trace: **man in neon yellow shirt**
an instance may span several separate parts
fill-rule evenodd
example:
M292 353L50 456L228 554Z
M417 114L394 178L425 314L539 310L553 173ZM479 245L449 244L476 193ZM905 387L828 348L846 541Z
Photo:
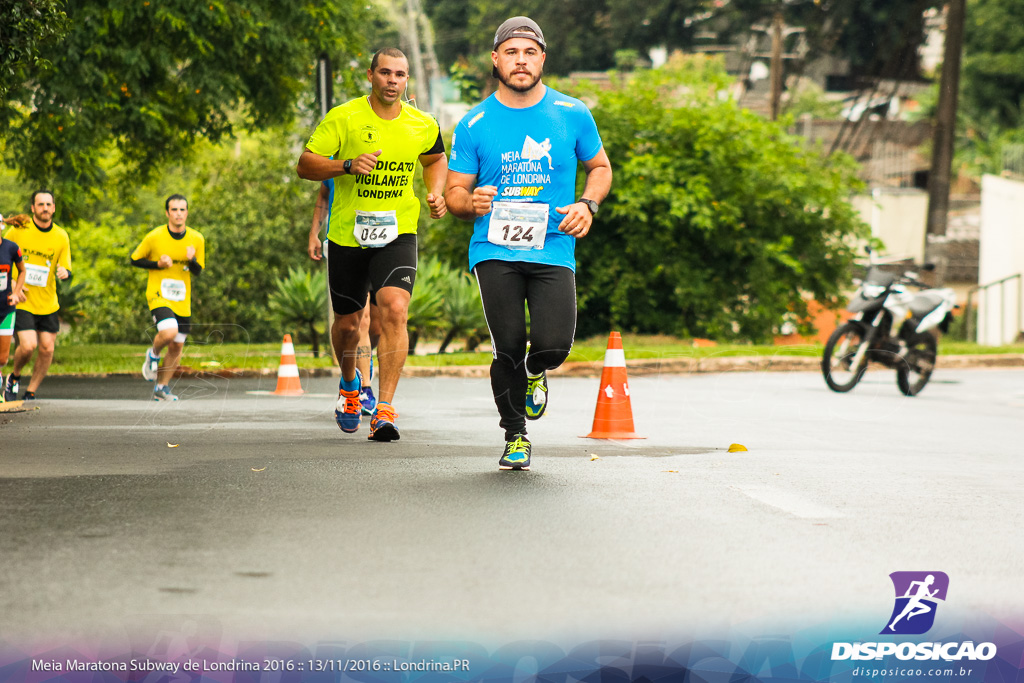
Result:
M157 331L142 368L143 378L155 382L153 401L175 401L179 398L170 391L169 382L178 365L186 338L191 329L191 311L192 277L200 274L205 265L205 239L199 232L187 226L188 208L187 200L183 195L173 194L165 202L165 212L169 222L150 231L131 255L132 265L149 270L146 293L147 300ZM162 366L159 362L163 348L169 349Z
M361 386L359 398L362 415L371 416L377 401L372 390L373 366L372 353L376 346L380 336L380 315L375 305L371 304L368 311L364 309L359 328L359 340L356 359L357 375L361 380ZM307 252L312 260L319 261L323 259L326 242L320 238L320 231L326 219L334 188L334 179L329 179L321 183L317 197L310 232Z
M26 277L24 290L25 300L17 306L14 330L18 340L11 373L8 377L5 388L7 400L17 399L21 371L38 349L31 378L23 397L26 401L35 399L35 393L46 375L51 364L60 323L58 317L59 304L56 289L56 279L70 282L72 276L70 242L67 232L52 222L55 209L53 194L47 190L38 190L31 195L32 220L22 225L10 227L3 236L18 244L22 250Z
M358 431L361 410L355 361L359 339L359 325L369 292L381 315L381 333L377 351L379 364L379 401L371 418L369 440L392 441L400 438L392 402L408 347L407 316L416 273L416 233L420 204L413 192L413 175L417 160L422 166L431 218L441 218L447 211L442 193L447 172L447 158L436 120L401 101L409 76L408 60L401 51L389 47L375 53L367 73L372 93L334 108L316 128L298 162L297 171L300 178L318 181L335 179L328 217L328 270L334 318L332 341L342 374L335 416L341 430L350 433Z

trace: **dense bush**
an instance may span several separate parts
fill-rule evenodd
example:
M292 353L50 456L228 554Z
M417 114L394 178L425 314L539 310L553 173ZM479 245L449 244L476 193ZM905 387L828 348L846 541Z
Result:
M698 57L614 81L611 88L582 94L595 101L592 109L614 170L613 188L590 234L577 245L580 335L596 334L610 329L726 339L769 340L789 312L806 317L806 297L836 305L853 261L853 238L867 230L847 200L858 185L852 160L843 156L826 157L785 132L786 122L768 122L721 95L730 81L718 62Z

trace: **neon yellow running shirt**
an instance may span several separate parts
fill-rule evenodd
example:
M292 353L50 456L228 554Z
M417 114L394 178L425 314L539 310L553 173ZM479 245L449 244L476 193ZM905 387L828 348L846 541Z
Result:
M383 150L374 169L369 175L342 175L334 178L327 221L328 239L342 246L361 247L355 236L357 216L362 214L364 221L397 222L397 234L416 233L421 201L413 193L413 178L419 155L433 151L440 135L438 124L431 116L404 104L398 117L392 120L381 119L371 108L366 97L360 97L332 109L317 127L306 146L311 152L336 159L352 159L362 154Z

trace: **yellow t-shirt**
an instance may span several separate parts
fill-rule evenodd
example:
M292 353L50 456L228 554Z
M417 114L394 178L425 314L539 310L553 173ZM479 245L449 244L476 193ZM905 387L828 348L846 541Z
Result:
M187 247L191 246L195 248L195 258L199 265L205 268L205 239L197 230L186 227L184 234L180 238L173 235L167 225L161 225L150 231L131 255L132 259L147 259L158 262L161 256L166 255L171 257L173 265L166 269L149 269L146 294L150 310L160 307L168 307L178 316L187 317L191 316L191 273L188 268L189 259L186 254Z
M4 233L4 237L18 244L23 254L23 266L26 272L24 292L27 298L16 307L38 315L48 315L60 309L56 291L56 269L58 265L71 271L71 257L69 236L65 230L52 223L49 229L42 230L32 222L25 227L20 228L12 226Z
M392 120L382 119L373 111L366 97L361 97L332 109L317 127L306 146L311 152L336 159L352 159L362 154L383 150L371 175L342 175L333 179L333 195L328 216L328 239L343 246L366 246L366 234L378 227L398 226L396 234L416 233L420 204L413 192L413 177L419 155L429 152L438 140L439 126L432 117L408 105L403 105L399 116ZM363 245L356 238L356 232L362 233Z

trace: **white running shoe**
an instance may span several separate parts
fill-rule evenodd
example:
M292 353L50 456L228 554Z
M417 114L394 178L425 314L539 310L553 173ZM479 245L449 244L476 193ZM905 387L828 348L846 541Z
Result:
M152 356L152 349L147 349L146 358L142 367L142 375L144 379L151 382L157 380L160 358Z

